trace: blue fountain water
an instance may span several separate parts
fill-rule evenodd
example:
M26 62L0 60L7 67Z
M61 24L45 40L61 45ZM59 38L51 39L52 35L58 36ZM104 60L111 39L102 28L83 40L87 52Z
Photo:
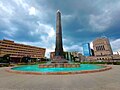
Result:
M39 72L65 72L63 71L68 72L70 71L71 72L77 71L90 70L94 70L104 68L104 66L95 65L91 64L80 64L80 67L76 68L39 68L38 65L28 65L17 67L12 68L12 70L25 71Z

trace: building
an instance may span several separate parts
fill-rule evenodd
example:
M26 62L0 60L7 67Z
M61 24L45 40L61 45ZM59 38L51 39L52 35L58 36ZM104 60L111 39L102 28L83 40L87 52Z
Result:
M120 55L119 54L115 54L113 55L112 49L108 38L104 37L100 37L102 38L96 38L93 42L93 50L91 49L92 56L91 54L91 56L87 56L85 57L85 61L86 61L97 62L95 61L100 62L120 62Z
M50 57L51 61L53 58L54 60L55 52L50 52Z
M112 60L113 58L112 54L113 56L113 54L110 43L108 38L104 37L100 37L102 38L98 38L93 41L93 46L94 56L90 57L87 57L88 60L102 60L100 61L107 60Z
M94 51L95 56L108 56L106 55L110 56L108 55L113 55L113 54L110 43L108 38L103 37L101 38L97 38L97 39L93 41L93 45Z
M91 56L91 52L90 45L89 43L85 43L84 45L83 43L83 52L84 56Z
M44 58L45 54L45 50L47 49L38 47L28 45L20 44L16 43L13 41L2 39L4 40L0 40L0 57L2 57L7 54L10 54L11 61L12 60L16 62L19 62L22 57L27 56L32 57L30 58L34 58L37 59L35 58L39 59Z

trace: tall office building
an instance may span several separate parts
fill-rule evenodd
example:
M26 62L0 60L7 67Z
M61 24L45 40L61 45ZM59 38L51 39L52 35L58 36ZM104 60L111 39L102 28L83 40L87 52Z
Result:
M113 55L113 54L110 43L108 38L104 37L100 38L97 38L97 39L93 41L93 47L95 56L106 56Z
M22 57L26 56L30 56L32 58L36 58L41 59L39 58L44 58L45 54L45 50L47 49L38 47L27 45L22 44L14 43L14 41L7 40L3 39L5 40L0 40L0 57L2 57L7 54L10 54L11 59L15 61L15 62L19 62Z
M90 45L89 43L85 43L84 45L83 43L83 52L84 56L91 56L91 52Z

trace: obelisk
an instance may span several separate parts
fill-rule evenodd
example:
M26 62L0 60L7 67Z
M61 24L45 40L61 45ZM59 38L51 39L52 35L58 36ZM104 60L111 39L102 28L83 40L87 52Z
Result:
M58 9L56 19L56 43L55 52L55 56L53 60L52 59L52 63L67 63L68 62L65 58L64 60L63 50L62 37L62 31L61 18L61 13Z
M63 50L62 37L62 32L61 19L61 13L58 9L56 19L56 43L55 52L55 56L63 57Z

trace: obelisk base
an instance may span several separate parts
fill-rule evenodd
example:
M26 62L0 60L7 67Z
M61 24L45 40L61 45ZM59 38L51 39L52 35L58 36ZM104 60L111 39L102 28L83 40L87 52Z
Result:
M68 63L68 60L64 59L64 57L62 56L55 56L53 60L52 59L51 63Z

